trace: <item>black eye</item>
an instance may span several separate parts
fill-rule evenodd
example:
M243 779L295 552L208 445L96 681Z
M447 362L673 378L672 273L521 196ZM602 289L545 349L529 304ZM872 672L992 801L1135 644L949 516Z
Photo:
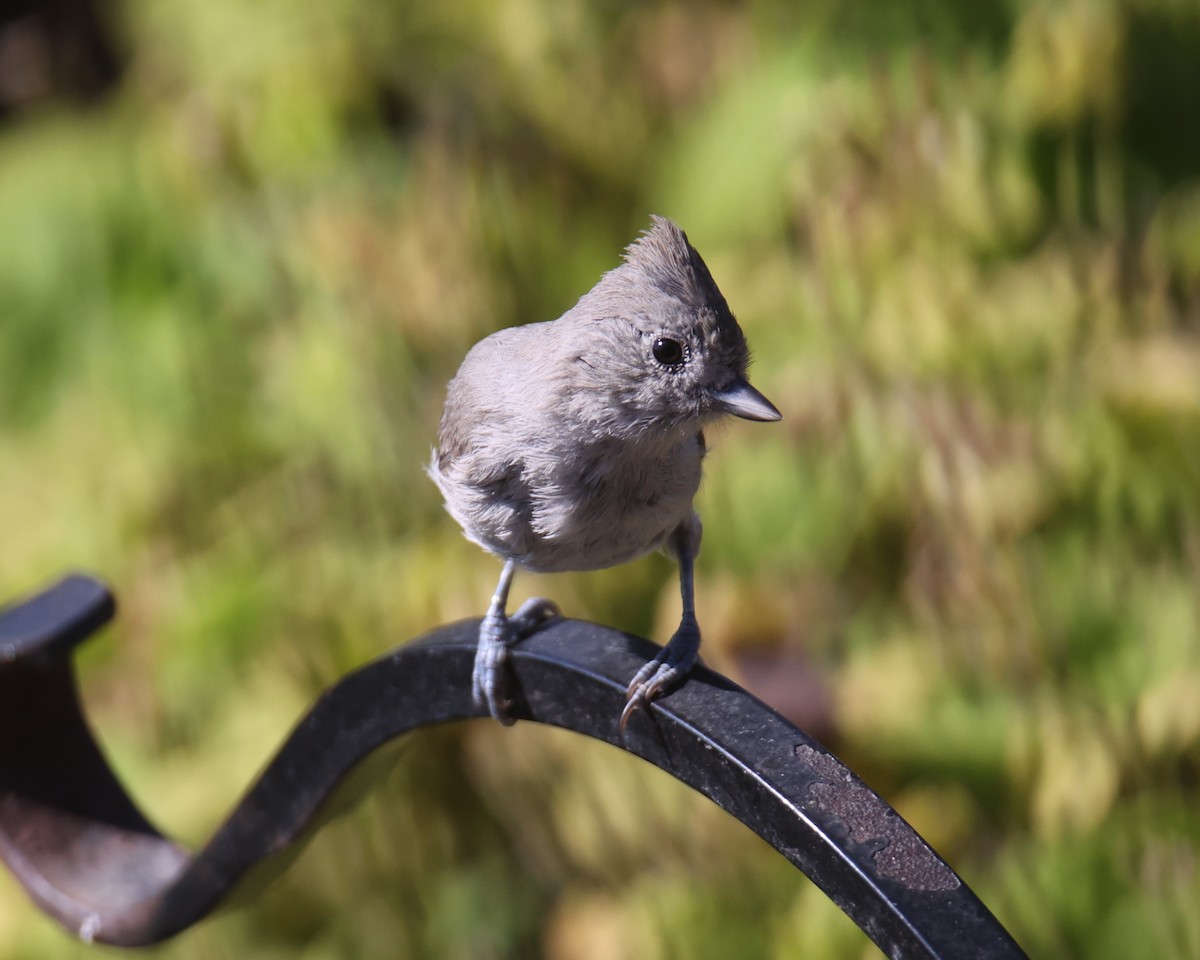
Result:
M659 363L672 366L681 364L685 358L683 347L679 342L673 339L660 337L653 344L653 356Z

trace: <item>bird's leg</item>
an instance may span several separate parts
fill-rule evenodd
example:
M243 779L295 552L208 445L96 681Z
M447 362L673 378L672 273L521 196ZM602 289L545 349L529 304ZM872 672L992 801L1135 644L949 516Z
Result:
M488 610L480 625L478 644L472 675L472 693L475 704L486 707L491 715L505 725L510 725L514 722L507 712L512 703L506 698L504 669L508 647L526 635L548 618L559 615L559 609L553 602L540 598L532 598L524 603L511 619L506 614L507 601L516 566L512 559L506 561Z
M653 699L682 680L692 668L698 658L701 636L695 613L694 598L694 561L699 549L702 528L698 517L694 512L690 519L679 526L672 534L667 546L679 562L682 613L680 625L666 646L634 676L627 689L627 702L621 716L619 726L622 733L633 713Z
M473 667L472 684L473 699L477 705L487 707L492 716L506 724L512 723L505 711L510 704L504 697L503 668L510 636L510 628L506 613L507 600L515 570L515 563L508 559L503 568L488 610L480 625L477 649Z

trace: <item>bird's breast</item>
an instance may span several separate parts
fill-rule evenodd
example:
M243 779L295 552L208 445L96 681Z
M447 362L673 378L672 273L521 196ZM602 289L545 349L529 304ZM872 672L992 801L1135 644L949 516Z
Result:
M698 437L690 437L670 445L601 444L545 465L545 473L531 484L533 507L530 518L534 547L522 562L530 568L544 571L597 569L625 563L657 548L668 534L691 516L692 502L700 482L703 447Z

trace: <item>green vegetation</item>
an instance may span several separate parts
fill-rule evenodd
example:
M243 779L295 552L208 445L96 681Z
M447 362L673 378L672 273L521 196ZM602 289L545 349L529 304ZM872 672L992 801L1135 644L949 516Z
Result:
M89 107L41 103L8 117L0 133L0 597L16 596L73 567L100 572L123 601L119 621L85 657L85 694L108 750L163 829L200 842L316 693L346 670L437 623L483 612L498 565L462 539L423 473L446 383L469 344L497 327L558 316L656 212L675 217L705 256L756 350L753 379L786 415L776 428L735 424L716 435L699 504L707 532L697 585L708 662L737 675L741 663L769 657L785 689L826 690L804 713L822 736L922 830L1036 957L1200 957L1200 155L1200 8L1186 0L907 0L885 4L521 0L430 3L126 0L113 26L125 59L117 88ZM165 958L692 958L873 957L875 948L801 876L708 803L616 751L542 730L476 723L419 737L360 808L321 833L285 876L250 908L226 914L154 952ZM657 557L605 574L519 579L516 594L549 593L569 612L665 640L676 612L674 569ZM0 875L0 957L23 960L94 955L39 917Z

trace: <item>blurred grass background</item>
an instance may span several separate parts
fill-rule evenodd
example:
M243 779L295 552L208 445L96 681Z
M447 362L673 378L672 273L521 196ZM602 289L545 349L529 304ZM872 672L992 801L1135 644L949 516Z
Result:
M500 326L556 317L609 266L655 211L677 219L706 258L757 352L752 379L786 414L775 428L734 423L717 437L698 504L707 528L698 586L707 657L816 733L907 815L1038 958L1199 957L1200 607L1200 6L1190 0L903 0L882 4L543 0L484 2L60 0L4 5L0 55L0 596L17 596L74 567L101 573L120 597L120 619L84 656L84 695L112 758L163 829L200 843L320 689L345 671L441 621L482 613L499 566L461 538L423 473L447 380L472 342ZM264 897L148 953L166 958L878 957L865 937L780 857L699 797L612 749L544 730L479 723L432 732L408 743L389 778L354 813L325 829ZM678 616L674 569L656 557L604 574L518 579L517 596L549 592L571 613L665 640ZM0 957L22 960L92 955L36 913L6 874L0 877Z

